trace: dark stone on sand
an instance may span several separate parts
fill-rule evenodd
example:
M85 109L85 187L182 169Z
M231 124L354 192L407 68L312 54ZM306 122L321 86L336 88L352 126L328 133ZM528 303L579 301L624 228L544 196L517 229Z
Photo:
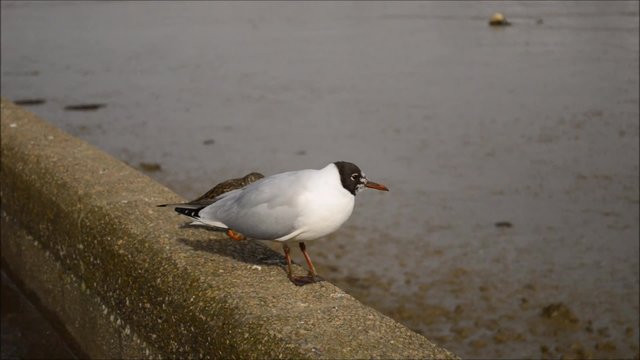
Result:
M561 302L557 303L553 303L546 306L541 310L540 316L544 318L550 319L557 320L564 323L575 324L579 322L578 318L575 315L566 305Z
M139 168L144 171L147 172L154 172L161 171L162 169L161 165L157 163L152 163L140 162L139 164Z
M513 224L511 222L505 221L499 221L501 222L496 222L495 225L498 228L509 228L513 227Z
M19 99L14 101L15 105L30 106L45 104L46 100L41 98L28 98L24 99Z
M64 107L65 110L72 111L95 111L106 106L106 104L98 103L88 103L84 104L80 104L68 105Z

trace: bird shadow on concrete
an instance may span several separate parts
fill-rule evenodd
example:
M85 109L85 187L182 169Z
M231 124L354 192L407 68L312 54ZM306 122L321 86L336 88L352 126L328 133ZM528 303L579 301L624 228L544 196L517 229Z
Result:
M239 241L228 238L213 238L208 240L183 238L177 238L179 242L188 246L197 251L207 252L231 258L244 263L267 266L268 265L277 265L286 271L286 263L284 256L255 240L241 240ZM222 232L221 230L200 226L184 225L180 228L197 228L205 231L218 232Z

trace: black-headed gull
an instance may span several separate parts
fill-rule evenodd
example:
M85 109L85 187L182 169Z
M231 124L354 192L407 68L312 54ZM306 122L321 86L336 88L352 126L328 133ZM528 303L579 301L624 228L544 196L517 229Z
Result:
M215 188L192 202L181 204L166 204L175 206L175 211L191 218L197 223L227 230L228 236L238 241L247 238L282 242L288 268L288 277L295 285L302 285L316 281L316 271L307 252L304 242L320 238L337 230L350 216L354 207L355 195L365 188L388 191L386 186L368 180L359 167L350 162L338 161L318 170L310 169L286 172L262 178L260 174L227 181L218 185L224 192L233 186L240 187L241 179L247 179L246 186L211 196ZM287 242L297 241L309 268L308 276L296 277L292 276L290 249ZM220 186L227 183L232 185Z

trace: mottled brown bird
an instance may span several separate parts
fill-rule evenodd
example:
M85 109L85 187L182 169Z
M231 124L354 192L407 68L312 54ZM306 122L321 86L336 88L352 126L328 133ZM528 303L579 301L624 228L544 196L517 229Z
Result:
M264 175L256 172L252 172L240 178L235 178L224 181L218 184L201 196L191 201L184 203L173 203L157 205L159 207L182 205L209 205L213 203L215 198L222 194L233 190L242 188L264 177Z
M220 195L229 191L242 188L264 177L261 173L253 172L241 178L236 178L227 180L220 183L215 186L204 194L198 198L188 203L189 204L200 204L211 203L211 201Z
M224 181L218 184L201 196L193 200L185 203L162 204L157 207L175 206L179 205L202 206L206 206L215 202L215 198L225 193L236 189L240 189L264 177L264 175L256 172L252 172L240 178L235 178ZM226 234L234 240L245 240L244 236L232 230L228 229Z

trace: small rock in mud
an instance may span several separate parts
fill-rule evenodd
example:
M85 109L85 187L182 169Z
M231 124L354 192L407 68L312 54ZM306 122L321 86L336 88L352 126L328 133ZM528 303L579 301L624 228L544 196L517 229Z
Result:
M540 352L543 354L549 354L550 352L549 348L545 345L541 345L540 348Z
M87 104L82 104L68 105L64 107L64 110L73 111L95 111L106 106L106 104L96 103L85 103Z
M594 331L593 327L592 320L588 320L586 325L584 329L585 331L589 333L593 333Z
M474 326L477 328L483 328L488 330L495 331L500 327L500 323L498 320L494 319L490 319L486 320L478 320L474 321Z
M579 343L576 343L572 344L569 351L564 353L561 357L563 359L590 359L593 357L591 353L592 352L587 351L582 344L578 342Z
M501 344L506 342L523 341L525 339L523 335L513 330L511 330L500 328L495 333L493 339L496 344Z
M537 286L535 284L531 283L526 283L523 288L526 290L535 291L537 290Z
M455 306L454 310L454 314L459 315L463 313L465 309L463 305L459 304Z
M625 329L625 335L628 337L633 337L634 331L634 330L631 326L627 326Z
M303 156L307 154L306 150L299 150L298 152L297 150L295 154L301 156Z
M157 172L162 170L162 168L160 164L156 163L152 163L140 162L139 164L139 168L144 171L149 172Z
M213 139L208 139L203 141L203 145L213 145L215 142L215 140Z
M46 100L41 98L29 98L25 99L19 99L14 101L15 105L30 106L45 104Z
M462 339L466 339L472 333L472 329L468 327L466 327L460 326L462 327L453 327L450 329L452 333L456 334L458 337Z
M513 227L513 224L511 222L505 221L495 222L495 227L500 228L509 228Z
M599 351L611 352L616 350L616 345L613 343L609 341L605 341L603 342L599 342L595 344L595 349Z
M561 303L553 303L548 305L543 308L540 314L543 318L557 320L563 323L575 324L579 322L578 318L575 315L566 305L560 302Z
M603 337L609 337L610 335L608 327L600 327L602 328L598 328L597 331L598 335L602 336Z

